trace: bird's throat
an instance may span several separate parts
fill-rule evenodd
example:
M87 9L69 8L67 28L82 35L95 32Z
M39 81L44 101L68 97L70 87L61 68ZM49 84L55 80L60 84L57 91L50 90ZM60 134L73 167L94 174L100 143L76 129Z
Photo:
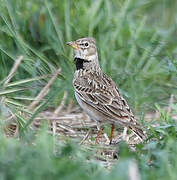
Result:
M74 59L75 65L76 63L76 68L77 70L84 69L84 63L87 63L92 62L88 60L75 57Z

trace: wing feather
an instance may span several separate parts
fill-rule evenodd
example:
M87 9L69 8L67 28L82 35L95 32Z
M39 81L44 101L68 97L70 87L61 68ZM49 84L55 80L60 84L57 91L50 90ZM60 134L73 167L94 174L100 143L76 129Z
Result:
M120 94L116 85L112 80L112 79L107 76L104 73L103 76L99 76L99 78L96 76L92 74L92 76L84 76L84 80L83 84L79 83L81 82L80 80L78 84L77 82L79 81L75 81L74 84L75 91L82 101L91 106L96 110L102 113L103 114L111 121L111 119L115 121L116 120L120 122L120 124L127 124L129 121L130 125L132 120L133 122L134 116L125 100ZM97 78L93 78L96 77L97 77Z

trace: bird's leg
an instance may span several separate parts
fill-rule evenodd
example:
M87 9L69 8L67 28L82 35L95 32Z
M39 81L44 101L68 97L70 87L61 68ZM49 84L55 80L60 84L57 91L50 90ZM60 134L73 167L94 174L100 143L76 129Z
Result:
M110 143L111 145L113 136L115 126L112 124L111 130Z
M101 127L97 134L96 141L96 143L99 143L99 139L101 135L103 130L102 129Z
M99 139L102 133L103 133L104 136L106 140L106 144L109 144L110 140L107 135L107 134L103 132L103 126L100 125L100 123L97 123L97 127L98 131L96 139L96 143L100 142L99 141Z

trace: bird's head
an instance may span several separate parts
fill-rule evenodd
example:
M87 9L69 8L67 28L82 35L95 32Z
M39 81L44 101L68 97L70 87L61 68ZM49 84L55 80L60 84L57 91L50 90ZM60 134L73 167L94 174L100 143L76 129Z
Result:
M75 41L68 42L67 45L71 46L74 50L75 56L75 58L83 59L91 62L94 62L99 63L97 62L98 60L97 49L96 44L96 40L94 38L90 37L85 37L87 38L81 38Z

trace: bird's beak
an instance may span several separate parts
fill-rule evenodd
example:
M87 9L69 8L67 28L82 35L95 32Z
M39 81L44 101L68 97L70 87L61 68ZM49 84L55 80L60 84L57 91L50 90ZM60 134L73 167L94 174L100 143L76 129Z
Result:
M79 49L79 48L75 41L69 41L71 42L67 42L67 46L68 45L75 49Z

